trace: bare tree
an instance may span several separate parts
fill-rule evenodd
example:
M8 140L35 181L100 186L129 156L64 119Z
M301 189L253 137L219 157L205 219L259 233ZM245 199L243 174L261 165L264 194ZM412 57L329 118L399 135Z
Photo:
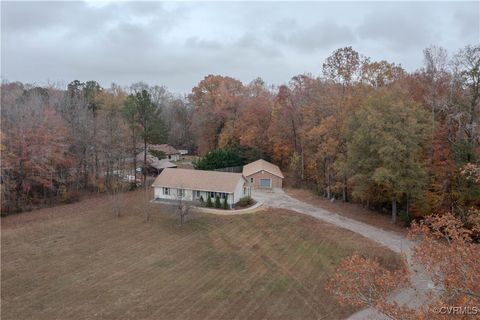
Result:
M177 203L176 204L176 212L180 218L180 224L183 225L186 221L187 220L192 207L184 198L185 198L185 188L184 190L182 186L176 190L175 198Z
M469 45L459 51L455 56L453 62L454 74L455 82L460 89L464 92L463 99L459 99L459 103L464 111L464 121L463 128L468 139L471 142L473 150L479 142L480 144L480 134L477 119L479 113L480 97L480 45Z
M436 119L435 114L439 109L443 109L446 103L446 95L442 93L442 85L445 86L448 81L448 55L445 48L436 46L431 46L423 50L424 58L424 69L423 71L428 81L428 89L427 102L430 104L432 117L432 136L435 130L435 123Z

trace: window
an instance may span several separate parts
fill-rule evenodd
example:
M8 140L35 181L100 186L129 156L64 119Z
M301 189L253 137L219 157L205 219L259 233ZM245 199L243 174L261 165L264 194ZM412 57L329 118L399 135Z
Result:
M201 193L198 189L196 192L196 198L200 198L201 197Z
M247 193L247 189L245 186L243 189L243 195L246 195Z
M227 195L226 193L221 193L220 197L222 198L220 199L224 199L228 196Z
M211 198L215 198L215 193L214 192L210 192L210 196Z
M270 188L271 186L271 179L260 179L260 187L266 188Z
M254 177L250 178L250 182L253 183L254 182L254 178L252 178Z
M185 198L185 189L177 189L178 195L178 196L183 198L184 196Z
M165 195L169 195L169 188L164 187L163 190L163 194Z

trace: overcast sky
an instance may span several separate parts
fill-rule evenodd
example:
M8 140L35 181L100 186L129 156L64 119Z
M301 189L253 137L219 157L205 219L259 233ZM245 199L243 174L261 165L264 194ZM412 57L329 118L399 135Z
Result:
M229 75L246 83L259 76L270 84L282 84L301 72L319 76L324 59L339 47L352 46L359 52L376 60L384 59L401 64L410 72L422 66L422 50L432 44L444 46L452 54L465 45L480 43L480 2L342 2L338 3L324 2L166 2L1 2L1 77L5 80L38 83L59 82L65 84L73 80L98 80L104 87L114 82L124 86L139 81L166 86L176 93L187 93L207 74Z

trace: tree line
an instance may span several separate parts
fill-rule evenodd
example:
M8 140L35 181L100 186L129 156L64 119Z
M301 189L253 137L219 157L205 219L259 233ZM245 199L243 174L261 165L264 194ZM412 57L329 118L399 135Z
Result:
M167 142L175 147L188 149L202 156L212 152L224 156L225 152L218 150L242 148L254 156L272 160L286 172L290 185L310 187L325 197L358 202L367 207L391 210L394 221L399 213L404 218L447 210L454 211L466 219L470 208L480 205L480 188L478 183L464 175L465 170L479 170L480 136L478 123L480 86L480 47L469 45L450 56L442 47L433 46L424 50L423 67L413 72L406 72L400 64L384 61L374 61L347 47L336 50L326 59L318 75L302 74L277 87L267 85L260 77L247 84L228 76L208 75L195 86L189 95L177 97L162 87L137 83L126 89L113 84L110 88L101 88L95 81L70 83L66 90L13 83L2 83L2 204L9 206L5 210L21 210L38 201L56 201L86 189L105 191L113 188L114 173L124 168L137 168L135 154L149 143Z
M189 99L196 107L192 124L199 152L203 154L215 148L236 145L246 146L269 158L287 172L291 184L312 187L329 199L334 197L347 201L356 201L368 207L390 208L394 222L399 211L404 218L451 209L466 217L470 208L480 205L480 190L478 185L461 174L466 166L472 165L478 170L480 148L478 120L480 79L480 46L467 46L449 58L445 49L433 46L424 50L424 67L408 74L400 65L385 61L373 61L349 47L339 49L326 59L320 77L304 74L293 77L287 84L274 88L269 87L259 78L246 85L230 77L208 75L193 89Z
M126 190L131 186L123 186L128 176L135 186L135 182L140 178L136 168L142 165L137 162L137 154L145 149L147 143L167 143L188 149L193 147L190 129L190 120L193 109L186 99L173 95L163 87L137 83L126 89L114 84L109 88L103 88L95 81L82 82L75 80L68 84L67 88L62 90L53 86L41 87L19 83L2 83L1 137L2 167L2 213L17 212L55 203L75 201L82 192L100 192Z

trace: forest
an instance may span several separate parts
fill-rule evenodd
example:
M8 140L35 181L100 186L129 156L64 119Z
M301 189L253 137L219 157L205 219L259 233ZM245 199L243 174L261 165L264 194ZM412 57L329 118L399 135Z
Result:
M310 188L325 198L358 203L364 207L391 212L393 222L398 218L407 222L416 217L447 211L453 212L467 224L480 205L480 45L468 45L451 55L442 47L432 46L423 50L423 67L410 73L394 62L374 61L349 47L336 49L325 61L321 70L312 70L313 74L299 74L280 86L268 85L260 77L247 84L225 75L207 75L186 95L173 94L164 87L140 82L124 87L114 84L105 88L95 81L71 81L65 89L55 85L43 86L3 81L1 88L1 153L2 215L50 205L75 201L82 193L119 191L118 172L128 171L138 179L136 154L150 144L166 143L202 157L212 150L240 149L278 164L286 174L289 186Z

